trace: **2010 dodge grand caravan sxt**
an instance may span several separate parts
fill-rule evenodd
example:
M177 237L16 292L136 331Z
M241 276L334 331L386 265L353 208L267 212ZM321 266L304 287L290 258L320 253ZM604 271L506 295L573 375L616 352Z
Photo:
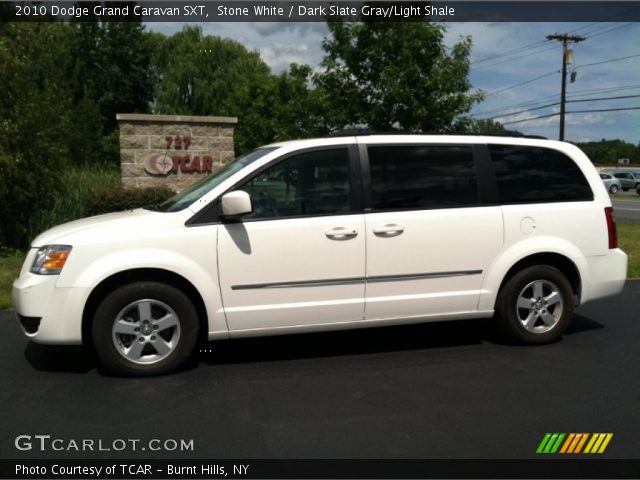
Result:
M153 375L175 369L190 356L199 338L212 339L495 316L515 340L533 345L557 340L569 324L575 305L621 292L626 277L627 257L617 246L616 229L610 199L592 163L578 148L566 143L536 139L475 136L365 135L284 142L260 148L234 161L210 177L157 206L84 219L53 228L35 238L13 290L14 307L25 334L38 343L90 344L107 367L120 374Z

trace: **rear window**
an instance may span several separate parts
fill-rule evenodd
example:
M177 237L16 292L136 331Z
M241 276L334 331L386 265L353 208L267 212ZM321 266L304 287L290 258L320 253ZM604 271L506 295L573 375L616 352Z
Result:
M587 201L593 199L593 194L582 172L572 159L561 152L549 148L505 145L488 145L496 177L500 203L507 203L550 202L569 201Z

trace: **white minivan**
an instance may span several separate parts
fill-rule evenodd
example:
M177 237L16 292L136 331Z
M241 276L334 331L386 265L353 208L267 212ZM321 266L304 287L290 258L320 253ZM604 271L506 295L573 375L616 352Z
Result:
M609 196L590 160L572 144L538 139L482 136L361 135L283 142L256 149L162 204L79 220L46 231L35 239L13 288L14 309L26 336L43 344L90 344L106 367L119 374L146 375L170 372L187 360L199 341L229 338L496 316L512 339L529 345L555 341L569 325L575 305L621 292L625 281L628 256L617 247L616 228Z

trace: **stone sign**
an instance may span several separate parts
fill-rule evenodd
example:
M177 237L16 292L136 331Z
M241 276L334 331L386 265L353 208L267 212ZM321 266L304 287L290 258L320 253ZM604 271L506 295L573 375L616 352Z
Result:
M139 188L164 185L178 192L216 170L235 158L233 139L234 128L238 118L232 117L187 116L137 114L118 114L120 145L122 183L125 188Z

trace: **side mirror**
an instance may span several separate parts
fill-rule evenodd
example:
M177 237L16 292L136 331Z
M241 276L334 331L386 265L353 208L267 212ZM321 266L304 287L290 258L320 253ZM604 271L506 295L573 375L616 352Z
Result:
M248 193L239 189L238 191L229 192L223 196L221 200L223 217L231 217L238 216L251 213L252 211L251 199Z

